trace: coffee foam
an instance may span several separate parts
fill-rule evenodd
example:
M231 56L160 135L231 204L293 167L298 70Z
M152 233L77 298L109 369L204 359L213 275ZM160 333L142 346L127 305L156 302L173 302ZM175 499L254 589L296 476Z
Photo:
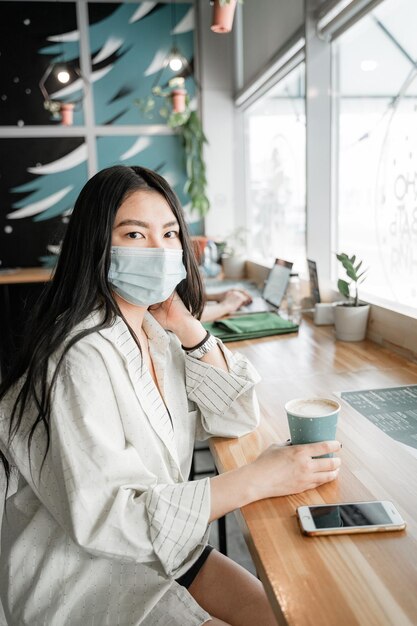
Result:
M287 405L288 412L299 416L312 418L325 416L335 412L339 407L338 402L331 400L318 398L316 399L311 399L297 400Z

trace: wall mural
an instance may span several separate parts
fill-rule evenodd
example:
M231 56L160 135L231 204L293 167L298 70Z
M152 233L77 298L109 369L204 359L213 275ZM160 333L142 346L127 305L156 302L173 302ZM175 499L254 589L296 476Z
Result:
M0 95L0 127L17 126L22 129L22 138L0 138L0 267L35 266L47 262L48 252L54 251L62 238L74 201L87 178L87 149L84 122L87 91L92 103L90 114L96 126L128 126L166 123L158 114L150 121L139 110L133 101L148 95L155 80L159 75L162 88L175 73L168 68L159 74L172 44L174 31L178 47L192 66L193 55L193 10L190 4L175 4L175 24L171 5L153 2L120 4L112 3L92 3L88 5L89 36L92 70L90 82L78 72L80 51L80 32L77 24L75 4L64 2L0 2L0 8L7 17L0 25L1 80ZM117 163L138 164L158 170L173 185L184 206L189 203L183 189L185 178L182 147L178 136L163 134L121 135L104 136L93 126L99 169ZM65 102L75 102L74 127L80 127L79 136L48 137L48 127L59 125L59 121L44 106L44 98L39 88L39 81L51 65L63 63L68 69L71 78L66 85L59 84L52 71L44 84L51 98ZM37 138L24 137L25 126L45 126L45 137ZM193 78L185 75L188 93L194 94ZM202 232L202 221L189 224L195 234Z

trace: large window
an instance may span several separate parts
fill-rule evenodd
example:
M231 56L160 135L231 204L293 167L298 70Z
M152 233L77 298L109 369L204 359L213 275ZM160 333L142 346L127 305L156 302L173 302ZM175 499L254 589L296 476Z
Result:
M306 265L306 248L305 233L306 223L305 190L305 115L304 64L301 64L289 73L285 78L247 109L245 113L245 127L247 198L248 213L247 217L249 244L249 258L270 266L276 256L294 262L294 270L305 273Z
M337 125L337 222L338 250L364 258L364 266L369 267L367 279L363 286L363 294L373 295L398 307L417 308L417 41L414 33L417 22L417 2L413 0L386 0L343 35L333 44L335 75L335 118Z
M131 1L103 2L11 1L0 0L0 38L2 42L0 64L0 268L27 267L56 262L56 253L77 195L87 179L99 169L119 163L126 165L139 164L158 171L175 189L183 205L190 207L189 195L183 190L186 179L183 148L180 137L169 128L159 113L163 98L155 108L155 115L145 114L137 105L137 100L149 96L154 85L164 86L175 73L164 63L174 42L191 64L194 52L194 10L190 0L175 3L175 12L169 3ZM65 105L73 108L73 126L62 125L60 112ZM195 214L187 215L191 230L197 235L203 229L203 223ZM194 90L192 77L188 77L186 85L190 96ZM62 83L59 74L68 74Z

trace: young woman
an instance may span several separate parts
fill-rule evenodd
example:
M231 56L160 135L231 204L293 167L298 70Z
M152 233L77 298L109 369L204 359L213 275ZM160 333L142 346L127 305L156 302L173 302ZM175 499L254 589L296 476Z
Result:
M315 459L311 457L339 449L338 442L289 447L272 446L247 467L209 479L187 481L195 438L242 436L258 425L258 410L253 388L259 377L244 357L230 352L218 341L208 335L198 319L203 307L202 287L181 208L166 181L155 173L140 167L115 166L97 174L85 185L74 207L54 277L33 316L23 350L1 388L0 442L4 467L11 474L2 532L1 597L9 624L37 626L202 625L269 626L275 622L260 581L206 544L210 522L232 510L261 498L299 492L336 478L340 461L336 458Z

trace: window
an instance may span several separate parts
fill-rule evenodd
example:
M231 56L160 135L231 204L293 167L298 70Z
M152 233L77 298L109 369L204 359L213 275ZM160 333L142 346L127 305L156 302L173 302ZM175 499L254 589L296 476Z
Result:
M294 270L302 273L306 273L306 233L305 172L305 113L304 64L302 63L293 70L282 80L245 111L245 137L247 170L248 242L249 258L270 266L276 257L283 258L294 263Z
M417 3L413 0L386 0L333 43L336 136L337 142L337 251L358 255L369 269L362 293L387 302L391 307L410 312L410 307L417 308L417 68L417 40L414 35L417 21Z
M0 10L4 18L0 23L2 45L0 71L1 82L0 101L0 268L27 267L54 263L75 199L87 179L99 169L116 164L140 164L156 170L170 182L184 205L189 205L189 195L183 190L186 179L181 138L169 128L159 112L163 99L156 103L155 118L143 113L135 103L137 99L147 97L156 83L164 85L174 73L163 65L173 42L173 29L178 47L191 63L194 52L194 10L190 1L175 3L175 12L167 2L17 2L0 0ZM74 117L72 128L60 124L62 105L72 105ZM194 214L187 216L196 235L203 227L203 221ZM57 70L66 70L70 80L59 81ZM188 94L193 94L193 78L187 77Z

